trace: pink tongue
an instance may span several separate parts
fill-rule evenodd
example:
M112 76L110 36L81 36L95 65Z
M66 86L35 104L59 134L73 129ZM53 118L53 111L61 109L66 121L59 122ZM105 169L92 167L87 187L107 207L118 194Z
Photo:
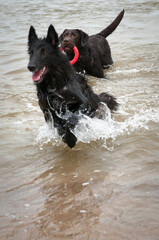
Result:
M35 82L39 80L40 79L42 75L43 69L39 70L41 71L35 72L34 71L32 78L34 82L35 80Z

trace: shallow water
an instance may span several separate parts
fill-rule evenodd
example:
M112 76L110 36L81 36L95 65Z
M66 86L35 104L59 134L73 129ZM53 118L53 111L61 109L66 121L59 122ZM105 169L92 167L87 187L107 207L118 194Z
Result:
M58 1L40 0L34 1L0 0L0 72L1 76L0 101L0 129L1 133L0 146L0 239L31 240L73 239L110 240L142 240L159 240L159 131L159 108L158 104L159 88L158 80L159 72L158 64L159 60L159 3L155 1L141 0L109 1L81 1L65 0ZM89 81L94 90L99 93L104 90L116 96L120 104L119 111L110 118L109 112L105 120L91 119L82 119L76 130L79 140L75 148L71 150L59 139L54 131L48 129L45 123L37 102L35 87L26 66L28 61L27 50L27 36L30 25L34 25L39 36L45 36L48 27L52 22L59 34L66 28L79 28L92 35L101 30L111 22L124 7L126 11L125 16L121 23L114 33L107 38L111 46L114 65L106 73L107 79L99 79L88 76Z

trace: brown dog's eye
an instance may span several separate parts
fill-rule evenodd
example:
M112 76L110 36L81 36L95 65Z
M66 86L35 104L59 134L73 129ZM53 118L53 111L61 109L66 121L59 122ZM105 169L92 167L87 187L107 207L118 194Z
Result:
M46 49L42 48L41 50L41 54L44 56L46 56L48 52L47 51Z
M68 32L65 32L63 35L63 37L67 37L69 35Z
M76 33L72 33L71 37L74 39L78 37L77 36Z

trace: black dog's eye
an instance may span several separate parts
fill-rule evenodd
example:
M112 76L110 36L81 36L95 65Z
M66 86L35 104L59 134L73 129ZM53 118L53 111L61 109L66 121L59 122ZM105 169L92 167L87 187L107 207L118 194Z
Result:
M45 56L49 53L48 52L46 49L42 48L41 50L41 54L44 56Z

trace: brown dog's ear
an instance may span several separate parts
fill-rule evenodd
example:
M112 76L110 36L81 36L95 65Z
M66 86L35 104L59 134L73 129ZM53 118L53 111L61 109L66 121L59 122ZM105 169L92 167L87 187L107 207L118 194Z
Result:
M46 38L49 43L50 41L52 45L56 47L58 44L59 43L58 36L57 32L56 32L54 27L52 26L54 25L50 25L48 29L47 38Z
M87 42L89 38L88 34L87 34L81 30L77 29L75 29L79 32L81 39L81 46L85 47L86 44L87 46Z
M63 39L64 33L65 33L67 29L66 28L60 36L59 35L59 40L60 42L64 40Z

